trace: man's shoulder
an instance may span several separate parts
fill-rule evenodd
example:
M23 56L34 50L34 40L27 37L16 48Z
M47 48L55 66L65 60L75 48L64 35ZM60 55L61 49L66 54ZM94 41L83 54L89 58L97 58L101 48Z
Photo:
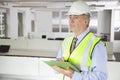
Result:
M106 48L106 46L104 42L100 40L95 46L95 48L100 48L98 49L102 48Z

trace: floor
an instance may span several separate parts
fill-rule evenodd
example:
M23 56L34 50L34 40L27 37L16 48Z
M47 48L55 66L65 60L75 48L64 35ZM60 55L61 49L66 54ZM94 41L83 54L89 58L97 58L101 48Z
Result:
M26 79L14 78L9 78L3 77L5 78L1 77L0 76L0 80L34 80L32 79ZM114 53L115 59L115 61L120 62L120 53Z
M120 62L120 53L114 53L115 59L117 62Z
M32 79L26 79L14 78L10 78L4 77L0 77L0 80L34 80Z

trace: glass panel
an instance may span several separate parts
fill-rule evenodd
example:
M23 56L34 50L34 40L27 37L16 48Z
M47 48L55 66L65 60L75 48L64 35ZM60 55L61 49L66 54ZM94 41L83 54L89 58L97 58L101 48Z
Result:
M62 25L61 30L61 32L69 32L69 29L67 25Z
M60 21L60 16L59 12L52 12L52 32L59 32L60 31L59 27Z
M120 21L120 11L119 10L115 10L115 19L116 21Z
M31 32L35 32L35 12L31 12Z
M23 36L23 14L22 13L18 13L18 36L20 36L18 37Z
M33 20L31 20L31 24L32 32L35 32L35 21Z
M6 33L5 35L6 25L6 9L4 9L0 8L0 37L5 37Z
M65 12L65 11L61 13L62 17L61 15L61 25L67 25L68 27L69 23L69 18L67 14L69 12Z
M59 12L53 12L52 15L52 23L53 25L56 24L58 25L60 21L59 18L60 17Z
M92 13L91 16L90 24L89 25L90 31L96 34L97 33L98 21L98 12L90 12Z
M120 27L116 27L118 28L114 28L114 39L116 40L120 40Z
M59 32L60 30L59 29L59 25L53 25L52 32Z
M4 28L3 35L4 33L6 38L7 36L7 16L5 12L3 13L4 17L3 16L4 20L3 23L4 25L3 30Z
M114 40L120 40L120 10L115 10L114 21L115 19L114 28Z
M52 14L52 24L53 28L52 31L55 32L69 32L69 27L68 29L69 22L69 18L67 14L67 11L61 11L55 12L55 10Z

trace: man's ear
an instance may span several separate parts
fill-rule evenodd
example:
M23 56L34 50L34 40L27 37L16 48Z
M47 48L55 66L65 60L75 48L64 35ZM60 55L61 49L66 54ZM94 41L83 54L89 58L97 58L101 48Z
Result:
M89 24L89 20L87 19L85 19L84 24L88 25Z

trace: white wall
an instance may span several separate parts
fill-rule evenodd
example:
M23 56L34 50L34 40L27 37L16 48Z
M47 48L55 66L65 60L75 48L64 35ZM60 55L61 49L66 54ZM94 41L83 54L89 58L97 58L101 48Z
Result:
M7 39L0 39L0 44L3 45L10 45L11 46L10 49L18 49L22 50L20 49L27 50L37 50L48 51L52 51L57 53L61 45L61 43L62 41L51 40L39 39L27 39L21 40L23 39L19 40Z
M29 32L31 32L31 18L32 20L31 15L31 10L28 8L23 9L25 8L19 8L9 7L7 10L7 24L8 22L7 27L8 27L7 30L7 36L11 38L12 39L18 39L18 12L21 11L23 12L23 33L24 37L27 37Z
M110 33L110 28L111 30L111 40L113 43L113 51L116 52L120 52L120 48L119 50L120 46L120 41L114 41L114 27L113 29L114 25L114 10L112 10L112 21L110 15L110 11L108 10L106 11L100 11L98 14L98 31L99 35L101 33ZM46 11L40 10L42 11L36 11L35 16L35 32L40 33L38 32L43 33L48 33L52 32L52 11L48 10L50 11ZM8 12L7 15L8 30L6 31L8 31L7 35L12 39L17 39L18 37L18 18L17 11L18 13L18 9L19 8L9 7L7 11ZM28 33L32 32L31 31L31 10L29 8L25 9L27 8L23 9L21 7L21 11L22 9L24 14L22 15L24 16L23 19L24 20L23 23L24 21L23 25L24 29L23 31L24 37L28 37ZM110 21L111 19L111 23L110 25ZM111 24L111 28L110 26Z
M113 43L113 52L120 52L120 40L114 40L114 29L116 20L115 17L115 13L116 9L114 9L112 10L111 21L111 40ZM118 8L117 10L119 10Z
M35 18L35 29L36 27L35 32L52 32L52 12L50 11L36 11Z
M120 62L109 62L107 63L108 65L108 79L106 80L120 80L120 68L119 70L120 66Z
M7 33L8 37L12 38L10 39L14 39L18 38L18 20L17 9L15 8L10 7L8 11L7 9L7 17L8 27L8 31L7 29L8 33L8 35Z
M23 15L23 33L24 37L27 37L29 32L31 32L31 11L28 9L30 8L26 9L25 8Z
M98 14L98 28L97 31L98 29L98 34L103 33L110 33L111 23L111 14L110 10L101 10L103 11L99 11Z

